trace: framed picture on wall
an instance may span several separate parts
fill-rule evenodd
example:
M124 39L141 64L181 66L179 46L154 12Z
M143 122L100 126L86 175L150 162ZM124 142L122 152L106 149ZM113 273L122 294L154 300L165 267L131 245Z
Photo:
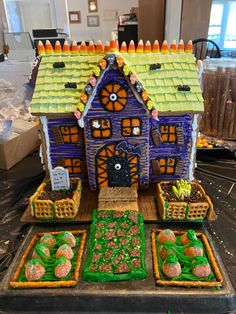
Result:
M98 11L98 7L97 0L88 0L88 7L89 13L97 13Z
M79 23L81 23L81 12L79 11L69 11L69 20L70 24Z
M87 26L90 27L98 27L99 25L99 16L97 15L95 16L87 16Z

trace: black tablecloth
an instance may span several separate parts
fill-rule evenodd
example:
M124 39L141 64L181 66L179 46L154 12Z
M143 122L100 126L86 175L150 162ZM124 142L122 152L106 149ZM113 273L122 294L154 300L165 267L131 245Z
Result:
M11 169L7 171L0 171L0 283L24 237L31 226L20 222L20 218L24 211L28 203L28 198L35 190L44 177L44 173L37 152L23 160ZM236 162L232 159L219 159L204 157L204 159L198 161L198 167L196 171L196 178L201 181L207 193L211 198L219 218L213 222L205 222L205 226L214 240L214 243L219 252L227 271L235 291L236 291L236 251L235 247L236 229L236 185L229 196L227 194L234 180L236 180ZM217 177L219 175L224 177Z

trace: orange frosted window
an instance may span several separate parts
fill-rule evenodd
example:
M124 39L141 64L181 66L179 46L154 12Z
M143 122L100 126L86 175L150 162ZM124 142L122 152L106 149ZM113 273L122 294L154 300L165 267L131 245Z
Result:
M172 158L160 158L159 161L160 173L163 174L173 175L175 172L176 159Z
M176 143L177 138L176 135L176 126L166 125L161 125L160 128L160 130L162 138L163 143L169 143L173 144Z
M64 167L68 170L70 174L80 174L81 172L81 163L80 159L66 158L64 160Z
M142 125L141 124L141 120L137 118L129 118L125 119L122 119L121 124L121 130L122 136L128 137L131 136L140 136L141 134L141 129Z
M102 88L101 87L100 96L100 100L105 110L112 111L112 112L117 111L121 111L125 108L127 101L127 92L125 88L120 84L114 82L110 82Z
M93 138L110 138L111 136L111 123L110 119L103 119L97 118L99 119L94 119L90 120L91 122L91 133Z
M69 143L76 144L78 142L79 138L79 131L78 126L74 125L72 126L62 126L61 125L60 130L64 143Z

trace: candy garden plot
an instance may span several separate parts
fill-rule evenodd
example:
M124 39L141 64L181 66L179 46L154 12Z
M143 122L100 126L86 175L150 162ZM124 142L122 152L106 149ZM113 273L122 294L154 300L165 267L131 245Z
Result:
M172 231L168 229L164 230L153 230L151 235L152 245L152 250L154 270L154 275L158 285L167 286L203 287L218 287L222 286L223 279L217 264L213 253L206 236L202 233L191 230L186 231Z
M86 235L86 230L77 230L75 231L66 231L58 232L40 233L36 234L32 239L23 256L10 284L11 287L16 288L37 288L64 287L75 286L79 277L79 273L83 251Z
M83 273L83 279L87 281L105 281L139 279L144 279L147 275L145 263L145 230L142 215L135 211L128 211L124 212L108 210L109 211L94 211L93 216L88 247L88 254L84 272Z

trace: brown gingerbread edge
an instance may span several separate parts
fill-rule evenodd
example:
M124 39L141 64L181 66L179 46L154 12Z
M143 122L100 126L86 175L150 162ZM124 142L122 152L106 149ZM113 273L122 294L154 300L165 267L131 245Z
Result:
M154 275L157 285L163 286L167 286L190 287L209 287L211 288L216 287L220 287L222 286L223 278L218 266L214 255L210 245L207 239L206 235L200 232L196 232L196 235L201 238L206 250L210 260L211 264L211 266L215 274L216 278L217 281L208 282L196 281L189 281L163 280L160 278L160 274L158 266L158 260L156 242L156 234L157 234L163 229L153 229L151 233L151 241L153 261ZM180 235L185 233L187 231L173 231L175 235Z
M36 241L39 236L43 236L46 233L53 234L51 235L56 235L60 233L62 231L54 232L49 232L38 233L34 235L24 254L16 271L13 277L13 280L9 282L10 287L17 288L40 288L63 287L68 287L75 286L77 283L79 276L79 272L81 264L83 252L86 236L86 230L76 230L72 231L69 231L73 234L80 234L82 235L80 244L78 250L78 255L76 263L76 267L74 273L74 280L63 281L63 280L59 281L55 281L51 282L52 281L36 282L17 282L17 279L28 257L30 252Z

